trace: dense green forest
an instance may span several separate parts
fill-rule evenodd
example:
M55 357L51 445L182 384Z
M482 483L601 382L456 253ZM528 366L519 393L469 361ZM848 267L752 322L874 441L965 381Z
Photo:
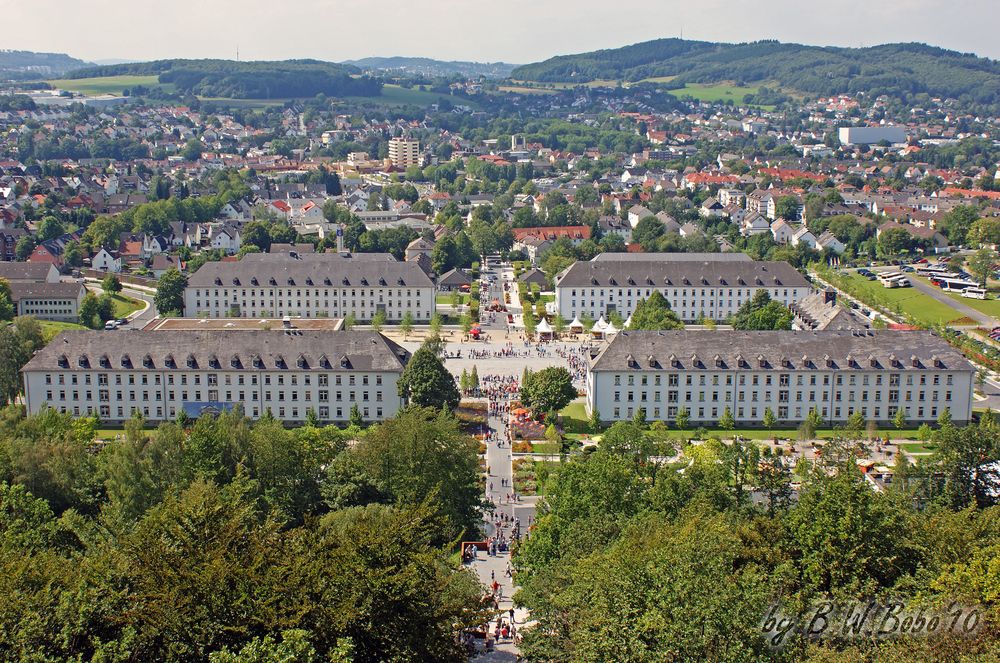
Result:
M662 39L619 48L558 57L517 68L512 73L513 79L555 82L613 79L636 81L650 77L677 76L669 85L681 87L687 82L708 83L726 81L775 83L784 89L823 95L860 92L898 96L920 93L958 98L984 104L1000 104L1000 62L917 43L883 45L866 48L819 47L766 41L738 44L728 44L668 39Z
M266 99L310 97L320 94L331 96L379 96L382 82L368 77L354 77L358 70L353 67L311 60L241 62L225 60L195 60L173 59L85 68L69 73L70 78L85 78L127 75L158 75L160 84L173 84L178 92L206 97L219 97L245 99Z
M1000 654L996 629L1000 612L1000 508L990 484L998 478L988 464L1000 457L1000 430L989 415L979 424L960 429L945 420L933 436L934 452L914 466L901 457L891 484L881 493L860 472L855 461L866 442L862 422L826 444L816 464L782 462L788 459L748 442L725 445L713 439L684 448L684 462L666 467L651 458L672 455L673 443L660 429L633 422L618 423L604 433L600 450L552 468L544 489L546 497L529 539L514 554L521 590L514 598L530 608L538 626L526 631L522 653L531 661L803 661L837 663L872 661L995 661ZM840 601L904 601L931 610L955 601L980 608L980 628L974 636L937 634L926 638L859 638L816 642L794 635L781 651L771 651L762 633L763 618L776 603L789 615L825 599Z
M63 661L452 661L464 659L457 632L482 622L486 614L479 582L451 558L452 543L479 526L481 501L475 443L451 415L434 409L410 409L394 419L368 429L307 426L288 431L272 418L252 423L237 412L144 430L140 419L131 420L117 440L95 446L95 419L75 419L49 410L27 417L15 405L0 412L0 660Z

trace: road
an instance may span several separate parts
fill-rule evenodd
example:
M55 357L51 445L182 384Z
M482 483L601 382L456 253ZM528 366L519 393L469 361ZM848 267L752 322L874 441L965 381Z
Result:
M941 290L927 283L911 274L909 280L915 289L960 312L962 315L977 321L978 324L988 329L1000 326L1000 321L993 317L979 311L963 302L957 301Z

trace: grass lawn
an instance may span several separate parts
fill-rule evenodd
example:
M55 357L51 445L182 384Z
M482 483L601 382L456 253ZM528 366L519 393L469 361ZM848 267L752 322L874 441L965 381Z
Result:
M759 91L759 87L746 87L727 84L705 84L687 83L685 87L667 91L672 95L679 98L689 96L700 101L711 102L733 101L738 104L742 103L744 96L748 94L755 94Z
M585 407L584 399L576 399L560 412L564 429L567 434L580 434L589 432L589 419Z
M906 443L899 445L900 449L908 453L929 453L934 451L937 449L936 445L922 442L915 442L911 443Z
M450 306L452 303L452 293L438 293L435 298L436 304L441 305ZM469 303L470 295L466 294L462 294L460 304L465 305Z
M139 300L126 297L120 294L112 295L114 302L114 314L117 319L124 318L134 312L141 310L144 304Z
M75 323L53 321L39 320L44 340L47 343L62 331L73 330L87 330L85 326Z
M48 81L53 87L82 94L86 96L95 96L105 94L121 95L124 89L141 85L149 88L158 87L172 89L173 85L161 85L155 75L147 76L123 75L118 76L72 79L61 79Z
M538 88L526 86L503 85L505 86L498 86L498 88L501 92L534 95L552 95L557 94L556 90Z
M880 306L892 312L907 315L926 324L945 324L962 317L960 312L940 302L912 287L904 288L886 288L877 280L871 281L852 273L845 275L837 275L833 284L840 287L860 300L871 306Z
M982 300L971 298L966 298L954 293L948 292L946 295L957 302L962 303L984 314L1000 319L1000 299L990 299Z
M381 95L377 97L363 97L359 96L345 97L343 100L358 104L378 106L400 106L407 105L428 106L439 103L441 99L447 99L456 105L465 105L478 107L477 103L464 98L454 98L449 95L420 90L416 88L407 89L393 84L387 84L383 86Z

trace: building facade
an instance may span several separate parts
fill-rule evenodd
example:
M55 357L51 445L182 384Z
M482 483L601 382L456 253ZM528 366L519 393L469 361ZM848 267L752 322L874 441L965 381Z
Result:
M767 290L772 299L788 305L808 295L811 287L808 281L787 262L754 262L744 254L601 254L593 260L576 262L556 278L556 310L567 320L587 316L596 319L614 312L626 320L641 301L657 290L666 298L672 308L682 320L691 322L704 318L721 321L733 314L759 290Z
M931 332L895 331L789 331L757 332L685 330L681 331L621 332L591 361L586 388L588 413L597 410L604 421L630 420L643 407L648 419L673 422L681 410L687 411L691 425L715 425L728 408L738 425L760 425L768 408L782 425L802 422L814 408L828 424L841 424L858 411L867 420L890 422L901 408L908 423L934 422L947 407L956 423L970 421L976 369L958 352Z
M394 137L389 140L388 147L388 157L394 167L402 169L415 165L421 165L420 148L418 140L409 138L399 137Z
M38 319L65 322L78 322L80 306L86 294L86 290L82 284L75 282L26 282L12 281L10 285L13 302L18 316L32 316Z
M97 413L103 421L121 423L138 411L150 421L174 420L182 411L192 416L241 406L246 415L256 420L267 412L283 422L303 422L311 409L322 422L347 421L355 403L365 421L379 421L394 416L403 405L396 384L409 358L409 352L380 334L367 331L174 331L166 332L63 332L23 368L27 412L34 413L46 406L77 416Z
M400 321L408 312L415 322L429 321L435 310L435 285L416 263L399 262L389 254L322 254L249 254L237 262L208 262L190 277L184 296L186 317L318 317L343 318L350 315L359 321L370 321L380 310L388 321Z

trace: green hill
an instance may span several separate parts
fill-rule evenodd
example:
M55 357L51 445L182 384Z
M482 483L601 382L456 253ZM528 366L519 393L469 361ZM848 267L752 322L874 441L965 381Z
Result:
M971 103L1000 105L1000 62L917 43L889 44L865 48L821 47L765 41L737 44L662 39L614 49L555 57L545 61L516 68L510 76L517 80L548 82L585 82L609 79L635 81L655 77L676 77L667 85L680 88L687 83L710 83L733 81L744 83L767 82L787 90L820 95L863 92L901 97L918 93L958 98Z
M156 76L159 84L168 86L180 93L212 98L256 99L301 98L324 94L328 96L379 96L382 83L375 79L358 75L357 68L313 60L305 60L241 62L224 60L190 60L176 59L83 68L67 74L67 78L80 79L131 76Z

